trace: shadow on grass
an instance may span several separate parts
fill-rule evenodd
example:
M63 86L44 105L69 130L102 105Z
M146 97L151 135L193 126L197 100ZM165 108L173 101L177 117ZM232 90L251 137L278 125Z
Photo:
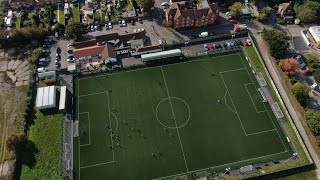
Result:
M16 152L16 163L14 172L13 176L13 180L17 180L21 178L20 177L23 164L24 165L28 166L28 168L33 169L36 163L36 159L35 157L38 152L39 154L39 149L37 148L35 143L32 141L28 140L25 148L21 151Z

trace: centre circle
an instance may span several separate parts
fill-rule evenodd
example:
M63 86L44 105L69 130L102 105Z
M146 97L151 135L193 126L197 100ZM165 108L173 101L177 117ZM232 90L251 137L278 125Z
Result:
M169 98L162 99L158 104L156 108L156 118L159 123L166 128L180 128L186 125L190 119L190 108L186 101L180 98L176 97L167 97Z

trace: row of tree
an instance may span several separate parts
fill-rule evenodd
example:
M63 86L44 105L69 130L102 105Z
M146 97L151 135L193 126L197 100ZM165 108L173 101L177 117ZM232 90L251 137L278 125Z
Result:
M10 31L4 30L0 30L0 48L2 49L17 48L24 47L28 45L30 45L34 47L35 48L40 46L44 37L46 36L47 32L48 31L44 28L38 27L25 27L27 28L17 29L13 29Z
M274 30L264 30L263 35L264 40L267 42L271 55L277 59L281 59L282 58L289 47L289 43L288 42L289 38L285 32L281 32Z

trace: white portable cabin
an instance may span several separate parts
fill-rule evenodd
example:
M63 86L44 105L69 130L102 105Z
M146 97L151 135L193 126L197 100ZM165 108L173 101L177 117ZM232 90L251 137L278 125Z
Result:
M42 87L37 89L36 107L39 109L44 109L56 107L56 90L55 86L48 86L46 87Z

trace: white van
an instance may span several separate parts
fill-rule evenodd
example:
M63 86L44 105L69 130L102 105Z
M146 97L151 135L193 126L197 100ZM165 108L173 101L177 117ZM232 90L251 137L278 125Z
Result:
M203 32L199 34L199 37L208 37L209 33L208 35L208 32Z

